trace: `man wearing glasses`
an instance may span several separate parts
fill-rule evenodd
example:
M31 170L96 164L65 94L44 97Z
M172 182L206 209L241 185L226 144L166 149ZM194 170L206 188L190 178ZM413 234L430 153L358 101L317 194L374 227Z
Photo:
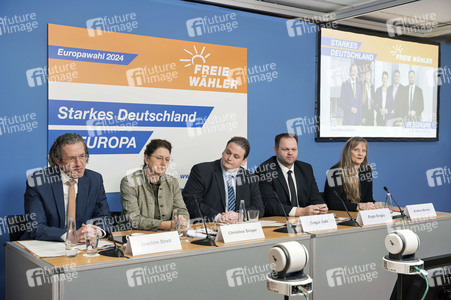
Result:
M25 211L26 215L34 213L36 218L33 222L32 230L24 234L21 239L32 239L54 241L65 241L69 220L73 218L76 224L76 234L77 242L84 243L84 232L91 227L98 229L104 224L104 214L109 218L109 209L101 175L86 168L89 155L86 143L80 135L72 133L67 133L58 137L53 144L49 152L48 160L50 167L36 172L30 175L27 181L25 196ZM101 235L105 235L103 229Z

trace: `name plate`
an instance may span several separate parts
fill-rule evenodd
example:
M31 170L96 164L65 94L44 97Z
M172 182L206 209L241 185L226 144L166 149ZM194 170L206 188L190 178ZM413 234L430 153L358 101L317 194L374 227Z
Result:
M356 222L357 221L360 225L369 225L394 222L393 221L390 212L388 208L382 208L384 209L364 210L359 211Z
M405 214L411 219L427 218L432 217L436 217L437 215L434 207L432 203L424 203L426 204L408 205L405 208Z
M323 230L337 229L337 225L333 214L320 214L322 215L303 216L299 217L296 229L297 232L311 232Z
M250 240L261 239L266 238L263 232L262 227L260 222L254 222L250 223L245 223L226 225L220 226L218 234L215 241L222 241L225 243L237 242Z
M179 236L177 231L173 231L169 232L132 236L129 235L126 250L126 254L131 254L132 256L139 255L170 251L178 250L182 249Z

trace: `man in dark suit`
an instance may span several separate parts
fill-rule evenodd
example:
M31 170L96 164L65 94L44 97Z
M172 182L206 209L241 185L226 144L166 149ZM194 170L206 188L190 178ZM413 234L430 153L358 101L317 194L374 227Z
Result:
M32 230L25 233L21 239L33 239L53 241L64 241L67 235L68 221L72 217L76 222L76 234L77 242L84 242L84 232L91 228L102 231L102 237L106 234L102 229L104 223L103 214L98 206L101 206L104 213L109 217L109 209L104 189L102 176L98 173L85 169L89 156L86 144L79 134L67 133L57 138L49 151L48 159L50 166L34 173L28 178L25 195L25 214L34 216ZM94 224L85 225L91 219Z
M327 213L328 209L318 190L311 165L301 161L296 160L298 153L298 140L296 135L285 133L276 136L274 150L276 155L263 162L257 169L256 173L260 179L265 178L266 180L260 180L260 189L265 207L265 216L282 216L286 213L290 216L299 216L323 214ZM283 208L277 199L276 194L282 204Z
M395 70L393 74L393 83L388 90L392 97L394 104L394 113L393 117L398 118L403 118L407 115L408 109L408 99L406 93L406 87L400 84L400 70Z
M424 102L422 89L415 84L415 73L412 69L409 73L408 100L408 121L421 121L421 115L424 109Z
M222 158L216 161L197 164L191 170L189 177L182 194L191 217L200 217L197 207L196 199L198 203L203 216L210 221L214 220L218 222L227 223L234 223L238 222L240 200L245 200L245 205L247 210L259 210L262 217L264 213L264 207L261 197L258 184L258 178L253 174L241 167L246 164L250 148L249 144L246 138L242 137L234 137L229 140L225 149L222 154Z
M356 64L352 64L350 67L350 79L342 84L341 89L339 105L343 110L343 125L361 125L361 107L362 91L360 83L357 80L357 74L358 72Z

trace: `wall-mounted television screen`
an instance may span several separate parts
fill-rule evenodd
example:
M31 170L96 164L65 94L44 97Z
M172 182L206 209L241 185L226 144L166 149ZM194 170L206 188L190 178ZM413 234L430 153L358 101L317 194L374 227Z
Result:
M407 140L427 140L432 141L438 139L438 89L441 81L437 76L439 64L439 45L422 43L333 29L321 29L319 56L319 98L317 110L318 129L316 141L342 141L353 136L360 136L372 140L400 141Z

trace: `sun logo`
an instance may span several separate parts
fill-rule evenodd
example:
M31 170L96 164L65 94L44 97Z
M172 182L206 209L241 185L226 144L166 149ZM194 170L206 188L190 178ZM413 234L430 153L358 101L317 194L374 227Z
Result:
M210 53L209 53L204 56L203 55L205 48L204 46L199 54L195 45L194 48L194 54L186 49L183 50L192 56L190 59L181 59L179 60L183 62L187 62L188 63L184 66L187 67L188 67L196 64L196 59L197 61L201 60L204 65L206 61L206 60L210 55Z
M393 49L395 49L390 51L393 57L394 56L395 56L402 53L403 49L401 45L397 44L396 46L392 46Z

